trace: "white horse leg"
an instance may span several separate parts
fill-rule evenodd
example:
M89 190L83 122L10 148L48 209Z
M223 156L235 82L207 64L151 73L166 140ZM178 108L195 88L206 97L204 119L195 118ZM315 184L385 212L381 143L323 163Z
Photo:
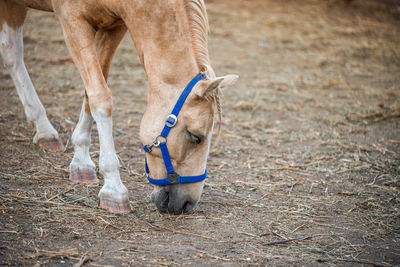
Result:
M79 121L72 136L72 142L74 145L74 156L70 166L70 180L74 182L93 183L99 182L98 181L95 170L95 166L90 158L89 149L91 137L90 136L93 121L87 96L85 96ZM97 54L104 78L107 80L112 58L118 45L125 34L126 30L126 26L122 25L110 30L105 30L101 29L97 31L95 37Z
M115 151L112 133L112 118L103 110L100 108L93 112L92 113L98 128L100 144L100 150L99 169L104 178L104 185L101 189L98 195L100 200L100 207L113 212L125 212L130 211L130 205L128 199L128 192L126 188L122 183L120 179L119 166L119 162Z
M71 140L74 146L74 155L72 161L70 165L70 180L74 182L87 183L97 183L98 181L95 169L95 165L90 157L89 150L91 139L91 129L93 124L93 120L92 116L88 107L87 98L85 97L83 102L79 120L73 133Z
M46 149L57 150L63 150L63 146L58 136L57 132L50 123L46 115L46 112L35 90L25 66L23 58L23 48L22 25L15 28L9 26L7 22L3 22L0 34L0 53L3 59L3 63L8 70L16 87L19 97L23 105L28 122L33 122L36 128L36 132L33 141Z
M91 25L84 20L78 13L76 17L64 15L70 15L75 13L69 13L67 8L73 8L73 4L69 5L67 4L62 7L63 11L59 10L57 5L55 8L56 13L62 25L67 46L84 82L91 114L96 122L98 128L100 144L100 151L99 168L105 182L99 193L100 207L106 209L111 212L121 213L130 211L130 207L127 190L120 180L119 167L119 162L115 151L112 133L112 100L111 91L108 87L102 71L95 47L95 32Z

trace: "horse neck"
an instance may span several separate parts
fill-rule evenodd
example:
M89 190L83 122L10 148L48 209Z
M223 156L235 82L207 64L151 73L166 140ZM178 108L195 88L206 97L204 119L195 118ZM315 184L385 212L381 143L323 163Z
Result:
M184 5L184 1L165 0L161 1L145 1L140 4L135 5L130 9L131 15L127 16L127 21L125 21L132 36L140 58L146 72L149 85L149 99L159 98L159 100L163 100L174 99L186 84L201 70L197 62L195 52L193 46L190 26ZM148 101L148 105L152 105L152 101Z

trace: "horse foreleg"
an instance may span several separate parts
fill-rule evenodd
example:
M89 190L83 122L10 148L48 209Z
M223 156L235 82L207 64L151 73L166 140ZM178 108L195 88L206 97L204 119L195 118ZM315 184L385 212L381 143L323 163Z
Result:
M105 182L99 193L100 203L100 207L106 209L111 212L130 212L130 207L127 190L120 180L119 167L119 162L115 151L112 133L112 99L111 92L106 83L97 55L95 41L95 30L83 17L67 11L68 4L64 4L63 10L55 10L62 26L66 43L75 64L78 68L86 88L86 92L91 113L97 125L100 143L100 150L99 169L104 178Z
M93 118L91 114L88 102L87 96L85 96L83 102L79 120L73 133L71 140L74 146L74 155L72 161L70 165L70 180L74 182L87 183L97 183L98 181L95 169L95 165L90 157L89 150L91 139L91 130L93 123Z
M91 183L97 183L98 181L95 170L95 166L90 157L89 150L90 142L91 138L90 137L93 121L87 96L85 95L79 120L72 136L72 142L74 146L74 156L70 166L70 180L74 182ZM111 30L100 30L96 32L95 39L97 53L104 78L107 80L112 58L119 44L126 32L126 28L124 24Z
M26 8L11 1L0 2L0 7L5 13L0 18L0 53L3 59L4 64L11 76L24 109L28 122L31 122L35 125L36 133L33 139L34 143L38 143L42 148L53 150L63 150L63 145L60 140L57 132L48 120L45 110L35 90L25 66L23 56L23 47L22 26L26 13Z

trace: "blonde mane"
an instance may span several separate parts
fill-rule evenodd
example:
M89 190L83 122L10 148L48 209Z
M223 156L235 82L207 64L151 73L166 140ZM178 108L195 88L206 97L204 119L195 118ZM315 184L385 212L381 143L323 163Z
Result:
M205 5L203 0L187 0L186 6L187 15L190 25L192 44L199 69L210 79L215 79L216 76L210 64L208 50L208 40L209 26L207 14ZM222 118L222 110L220 97L221 93L220 90L216 90L211 98L215 101L219 117L217 136L216 147L218 144L221 130Z
M198 65L201 71L206 74L207 77L211 79L215 78L215 74L209 62L208 47L208 37L209 27L206 9L205 5L203 0L187 0L186 5L187 16L191 27L190 28L191 34L192 44Z

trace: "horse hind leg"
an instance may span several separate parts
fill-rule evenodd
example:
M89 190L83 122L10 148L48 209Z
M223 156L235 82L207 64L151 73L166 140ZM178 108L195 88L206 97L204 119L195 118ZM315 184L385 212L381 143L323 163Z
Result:
M22 26L26 13L26 8L11 1L0 1L0 54L3 59L3 63L5 67L10 73L20 99L23 105L28 122L33 122L36 128L36 133L33 139L33 143L38 143L42 148L50 150L63 150L64 148L58 136L58 134L47 118L46 112L35 90L25 66L23 58L23 49Z

